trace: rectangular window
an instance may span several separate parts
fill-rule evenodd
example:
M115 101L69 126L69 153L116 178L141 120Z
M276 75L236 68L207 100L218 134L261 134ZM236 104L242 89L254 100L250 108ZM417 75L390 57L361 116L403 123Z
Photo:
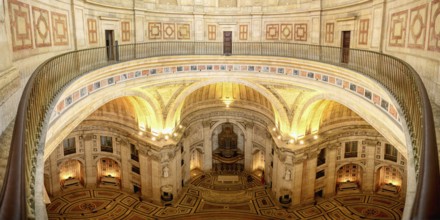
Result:
M358 142L356 141L352 141L350 142L346 142L345 145L345 158L350 158L357 157L358 153Z
M130 41L130 22L128 21L125 21L121 22L121 30L122 40L123 42Z
M137 173L135 174L140 174L140 168L136 166L132 165L132 172Z
M139 162L138 150L137 150L135 145L130 143L131 155L131 159L135 161Z
M73 138L68 138L64 140L63 141L64 156L70 155L71 154L75 154L76 152L75 137L71 137Z
M97 23L95 19L88 19L87 22L88 30L88 34L89 44L94 44L98 42L97 35Z
M397 149L393 146L389 144L385 144L385 155L384 159L387 160L395 162L397 162Z
M106 152L113 153L112 137L108 136L101 136L101 151Z
M239 39L242 40L247 40L248 36L248 25L240 25L239 28Z
M325 164L326 160L325 161L326 153L326 149L322 149L319 154L317 158L317 166L319 166L323 164Z
M326 43L333 43L334 39L334 23L326 23L326 35L325 39Z
M216 40L216 25L208 25L208 40Z
M318 179L324 176L325 176L325 170L322 170L316 173L316 179Z
M363 45L367 45L368 41L369 22L369 19L361 19L359 23L359 35L358 44Z

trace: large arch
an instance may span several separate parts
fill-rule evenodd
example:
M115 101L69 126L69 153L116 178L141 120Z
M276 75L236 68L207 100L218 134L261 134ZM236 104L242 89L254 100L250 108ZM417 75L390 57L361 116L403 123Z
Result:
M198 89L208 85L217 83L226 82L230 82L244 85L256 90L256 91L261 93L265 97L270 100L273 107L274 115L275 122L278 122L280 126L280 130L286 131L290 128L290 124L288 118L287 113L282 104L272 93L262 86L240 78L241 77L233 77L231 76L226 78L224 77L210 77L213 79L206 80L192 85L188 87L183 91L179 95L171 106L166 119L166 123L165 127L169 129L173 128L180 119L179 115L182 107L185 100L190 94Z
M97 92L87 99L83 99L74 107L69 109L60 116L56 120L52 121L47 133L44 156L45 161L55 149L59 143L83 121L90 115L102 106L111 101L120 98L129 97L133 98L136 97L135 101L130 101L134 104L138 105L137 108L140 114L140 108L145 107L149 111L151 118L145 120L155 122L156 125L163 121L161 115L157 116L156 106L151 106L149 102L144 99L149 97L145 95L137 90L126 90L120 91L113 91L112 93L108 93L101 91ZM141 97L137 96L139 95L144 95ZM81 114L77 114L77 112L81 112ZM155 121L159 118L159 122Z

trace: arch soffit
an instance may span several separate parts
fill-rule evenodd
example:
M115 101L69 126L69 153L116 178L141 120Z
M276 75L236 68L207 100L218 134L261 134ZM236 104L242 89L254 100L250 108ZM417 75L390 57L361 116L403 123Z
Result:
M100 161L99 160L107 158L111 159L117 163L120 168L122 165L121 161L119 161L121 160L112 155L100 155L92 161L94 162L92 163L96 164Z
M404 174L400 168L399 166L391 164L383 163L383 162L379 164L374 167L374 171L375 173L379 171L380 168L385 167L391 167L396 168L396 169L400 174L403 178Z
M85 160L79 157L74 157L76 158L66 158L62 160L60 164L57 165L58 169L59 168L64 164L69 161L74 160L78 161L81 165L81 166L85 166Z
M295 121L292 121L292 128L294 128L300 124L302 119L302 113L306 111L309 107L318 101L326 100L338 102L353 111L361 117L381 134L388 141L398 149L402 154L406 155L408 150L406 147L406 137L403 130L402 126L399 125L384 112L376 107L371 108L371 104L365 100L359 99L354 95L348 92L344 93L344 95L336 94L332 91L327 91L327 93L320 93L315 95L306 101L303 106L301 110L297 111L299 115L294 117ZM366 109L370 110L367 114L365 110ZM356 99L356 102L351 101ZM382 117L377 117L380 115Z
M109 102L118 98L127 97L137 97L141 100L143 100L147 103L147 106L152 103L146 100L154 100L143 92L139 90L133 89L134 90L115 91L111 93L106 93L102 90L93 94L86 99L81 100L82 104L77 104L74 108L70 108L54 121L49 125L45 142L44 157L45 161L56 148L59 143L63 140L83 121L94 112L102 106ZM150 109L161 109L156 107L150 106ZM153 116L156 118L161 119L161 116ZM150 114L157 114L157 112L155 111ZM76 114L76 112L81 112L81 114Z
M259 84L250 82L246 80L241 79L232 77L226 78L217 78L211 79L196 83L184 89L176 98L175 102L171 104L169 112L167 114L165 127L168 129L172 129L175 125L177 123L176 119L177 119L176 115L180 114L181 107L186 99L190 94L198 89L208 85L217 83L226 82L230 82L244 85L249 87L255 90L260 93L270 101L274 109L275 119L278 115L279 119L278 120L283 129L287 131L290 127L288 120L287 113L282 104L278 99L278 98L265 88Z
M352 164L354 164L359 166L363 169L360 171L364 172L366 170L366 166L360 163L361 162L353 161L347 162L349 161L342 163L341 165L337 166L335 170L336 170L336 174L338 170L344 166Z
M222 119L218 121L210 127L209 134L212 135L215 129L221 125L225 123L230 123L235 125L239 127L239 128L242 132L244 138L246 139L247 134L246 133L246 128L244 127L239 123L235 120L230 120Z

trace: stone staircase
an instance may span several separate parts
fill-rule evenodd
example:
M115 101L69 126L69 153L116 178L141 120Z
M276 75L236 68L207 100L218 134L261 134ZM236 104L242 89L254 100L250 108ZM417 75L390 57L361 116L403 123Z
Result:
M0 190L3 185L4 178L7 164L9 155L10 144L11 142L14 125L15 120L13 120L8 126L4 132L0 135Z

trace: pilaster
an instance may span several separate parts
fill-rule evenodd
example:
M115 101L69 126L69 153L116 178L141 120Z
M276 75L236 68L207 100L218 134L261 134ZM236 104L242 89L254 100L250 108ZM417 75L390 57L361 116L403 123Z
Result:
M203 171L205 171L206 172L211 170L212 168L212 139L210 129L210 121L203 121L203 140L204 156Z
M336 185L336 165L337 145L332 145L327 148L327 155L326 159L327 167L325 176L326 180L326 185L324 191L324 197L326 198L331 197L335 195Z
M317 152L311 152L313 153L309 153L303 170L304 174L303 185L304 185L302 189L303 193L302 195L302 199L301 203L312 203L314 200L314 193L316 176L317 160Z
M253 126L255 125L251 122L246 122L245 126L246 128L245 144L244 148L245 160L245 171L250 172L252 172L252 164L253 160L252 149L253 131Z
M128 192L132 191L131 180L131 159L130 155L131 155L129 143L124 140L121 140L120 148L121 154L121 162L122 178L121 176L122 181L121 185L123 190L128 191Z
M96 168L96 163L94 162L93 155L93 147L94 136L92 135L87 135L83 138L84 140L84 145L85 165L85 178L84 182L86 187L96 187L96 179L97 175Z

